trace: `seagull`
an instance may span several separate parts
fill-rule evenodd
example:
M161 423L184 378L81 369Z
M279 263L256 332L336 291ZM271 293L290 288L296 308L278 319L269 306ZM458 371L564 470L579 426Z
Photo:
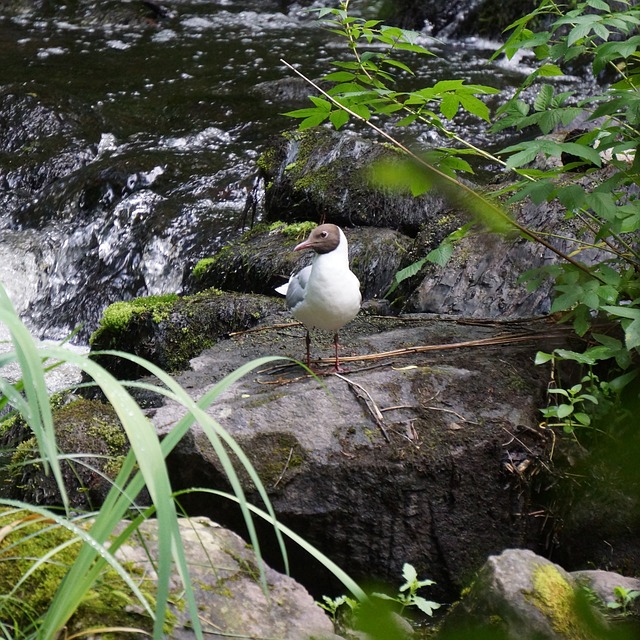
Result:
M349 267L348 254L348 242L343 232L338 226L331 224L323 224L313 229L306 240L294 247L294 251L312 249L315 253L312 263L290 277L288 283L276 288L277 292L286 296L286 303L294 318L301 322L306 328L306 364L310 369L310 329L315 328L334 332L335 358L334 371L339 372L345 371L340 367L338 351L339 347L338 336L339 329L355 318L359 311L361 303L360 282Z

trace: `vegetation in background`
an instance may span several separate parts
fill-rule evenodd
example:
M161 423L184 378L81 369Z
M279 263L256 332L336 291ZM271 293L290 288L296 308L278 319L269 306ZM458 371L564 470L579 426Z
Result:
M303 129L329 121L338 130L351 119L362 121L396 145L410 161L391 173L387 167L375 174L418 195L431 187L439 190L492 230L513 230L557 254L561 262L520 275L532 290L551 277L556 293L551 312L572 323L577 335L588 337L590 345L585 353L541 354L538 362L561 359L590 367L606 362L594 392L594 378L584 381L555 407L543 410L547 418L560 418L569 431L591 424L592 409L605 398L609 406L636 379L640 338L640 248L637 241L640 219L637 189L640 179L640 159L635 157L640 119L640 34L640 10L627 1L612 3L596 0L561 5L552 0L542 0L538 7L509 26L507 39L492 57L531 53L535 67L509 99L492 116L482 97L498 92L492 87L466 84L463 80L444 80L423 89L397 90L398 80L413 75L405 54L431 55L419 34L350 15L349 0L343 0L339 7L316 10L330 32L341 37L351 57L346 61L335 60L322 79L322 88L312 83L321 95L309 97L314 106L290 112ZM536 204L557 199L565 211L565 218L574 221L575 235L561 239L571 247L563 253L544 230L525 227L497 202L499 198L513 204L529 197ZM529 139L491 154L456 135L451 124L462 111L486 122L490 131L521 130ZM415 123L434 128L451 142L448 146L423 152L412 151L371 120L399 127ZM507 185L490 195L469 189L458 177L473 172L470 156L501 169ZM554 79L577 72L591 72L601 80L601 92L586 97L555 89ZM417 272L428 261L443 265L464 228L445 240L441 251L433 252L396 276L396 284ZM552 135L559 128L572 126L571 136Z

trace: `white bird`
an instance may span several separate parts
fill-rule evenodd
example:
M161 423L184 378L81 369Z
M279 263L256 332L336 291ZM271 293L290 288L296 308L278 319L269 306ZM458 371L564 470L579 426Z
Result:
M338 352L339 347L338 338L339 329L355 318L359 311L361 303L360 282L353 272L349 268L347 239L340 228L332 224L324 224L315 228L306 240L295 246L294 251L310 249L316 253L311 264L289 278L288 283L276 288L276 292L286 295L286 303L294 318L301 322L306 328L306 350L307 366L310 367L310 329L315 328L334 332L335 358L335 371L341 371Z

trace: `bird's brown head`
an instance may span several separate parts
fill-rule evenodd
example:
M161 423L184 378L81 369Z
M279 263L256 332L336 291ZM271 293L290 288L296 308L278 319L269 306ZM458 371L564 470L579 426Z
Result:
M324 224L313 229L308 238L295 247L293 251L298 251L311 249L320 254L326 254L336 249L340 243L340 230L336 225L330 224Z

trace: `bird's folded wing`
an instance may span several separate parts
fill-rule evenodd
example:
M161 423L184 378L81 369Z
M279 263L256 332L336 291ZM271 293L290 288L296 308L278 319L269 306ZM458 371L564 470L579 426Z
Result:
M306 288L311 272L311 264L290 278L286 292L286 301L288 309L293 309L304 300L306 293Z

